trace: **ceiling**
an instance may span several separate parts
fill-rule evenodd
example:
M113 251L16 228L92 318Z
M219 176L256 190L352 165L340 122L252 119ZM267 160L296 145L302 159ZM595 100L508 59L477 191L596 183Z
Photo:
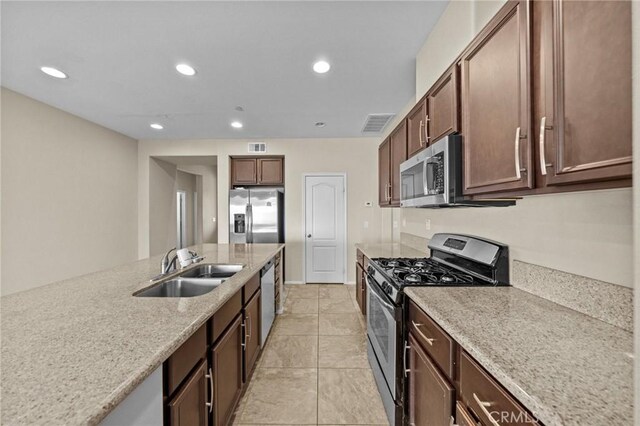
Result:
M217 1L63 2L1 1L1 69L3 86L137 139L168 138L281 138L360 137L366 116L371 113L397 113L415 94L415 56L446 6L446 1ZM40 72L40 66L53 66L67 73L69 78L60 81ZM312 72L312 65L318 58L331 62L331 71L322 75ZM197 69L195 77L186 77L176 73L175 64L185 62ZM148 125L154 122L164 124L164 131L153 130ZM228 123L239 119L245 126L234 130ZM315 122L326 122L326 127L316 127Z

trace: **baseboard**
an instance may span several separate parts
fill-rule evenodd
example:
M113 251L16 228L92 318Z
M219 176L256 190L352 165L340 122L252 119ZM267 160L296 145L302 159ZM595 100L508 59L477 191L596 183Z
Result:
M300 281L285 281L284 284L286 285L293 284L291 285L296 285L305 284L304 282Z
M346 282L343 284L348 285L354 285L356 284L355 281L350 281L352 282Z

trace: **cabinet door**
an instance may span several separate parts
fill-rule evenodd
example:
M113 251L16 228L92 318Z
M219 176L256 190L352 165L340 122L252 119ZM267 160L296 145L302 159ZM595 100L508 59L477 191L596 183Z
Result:
M455 390L438 370L420 346L413 334L409 332L408 341L408 393L407 397L409 424L431 426L449 425L453 415L455 396Z
M364 270L362 266L358 263L356 263L356 300L360 308L362 315L365 315L365 306L364 302L365 298L364 288L363 283L364 285Z
M243 317L239 314L226 331L219 339L212 349L212 356L214 383L214 424L217 426L227 425L233 413L242 391L243 383L242 367L243 359L242 355L243 333L241 325Z
M202 361L186 381L179 391L168 404L169 418L171 426L204 426L208 425L208 416L209 408L206 406L209 401L207 397L207 386L208 382L207 373L207 365L206 361Z
M540 41L540 48L534 50L536 84L534 93L536 106L535 124L538 141L538 167L542 180L540 186L602 181L632 177L632 132L631 1L605 1L579 2L555 0L534 5L534 34Z
M283 185L283 158L265 158L263 159L258 159L258 184L267 185Z
M528 22L528 1L509 1L464 52L461 59L462 125L464 152L464 194L478 194L529 188L533 187L532 152L530 140L529 51Z
M407 116L407 156L408 158L412 156L427 147L427 102L426 98L422 98Z
M400 180L400 164L407 159L407 131L406 120L403 121L394 131L390 136L390 156L391 166L390 170L391 174L390 179L390 204L393 206L400 206L400 200L401 185Z
M378 157L379 197L379 206L388 206L390 202L390 143L388 138L379 147Z
M459 131L459 112L457 74L457 65L454 65L439 79L429 91L427 95L427 112L428 134L427 139L430 144L436 142L441 138L448 135Z
M245 306L244 330L245 336L244 353L244 381L247 381L258 357L260 352L261 314L261 292L259 289Z
M232 158L231 163L232 185L249 185L257 183L257 160L254 158Z

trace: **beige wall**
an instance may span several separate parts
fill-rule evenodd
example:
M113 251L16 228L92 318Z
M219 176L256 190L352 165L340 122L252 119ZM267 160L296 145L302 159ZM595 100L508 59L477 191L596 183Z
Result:
M361 242L391 241L390 220L391 211L377 208L377 139L369 138L344 139L266 140L269 155L285 155L285 165L286 264L286 280L292 282L303 281L303 215L303 173L332 172L347 172L348 246L348 282L355 279L355 244ZM228 242L228 213L229 155L247 154L247 140L146 140L139 143L139 258L148 257L149 251L149 156L202 155L216 155L218 159L218 242ZM371 202L374 206L366 207L365 202Z
M528 197L518 202L516 207L483 209L441 210L400 209L401 231L425 237L444 231L470 233L498 240L510 244L512 258L606 281L626 286L632 286L633 279L632 230L632 202L631 189L603 191ZM462 1L450 3L416 58L416 98L421 97L501 6L504 1L481 1L473 2ZM426 229L427 218L431 224L431 230Z
M1 286L2 294L8 294L78 275L104 269L136 259L137 235L137 189L135 184L137 176L137 141L7 89L1 88L2 116L2 188L2 267Z
M185 191L186 201L185 211L186 217L186 242L185 247L190 246L195 244L196 238L194 238L194 229L195 225L194 216L194 194L197 190L197 182L196 175L191 174L181 170L177 170L176 179L176 191ZM199 228L201 229L201 224Z
M640 45L634 42L633 49L633 120L634 125L633 140L633 156L637 159L640 153ZM640 291L640 185L635 184L633 189L634 207L634 261L635 269L634 273L635 277L635 290ZM640 357L635 356L635 414L636 424L640 423ZM633 2L632 7L632 22L633 40L640 40L640 2ZM635 354L640 353L640 333L637 332L640 328L640 298L634 297L635 321ZM639 183L640 175L640 161L634 161L634 181Z

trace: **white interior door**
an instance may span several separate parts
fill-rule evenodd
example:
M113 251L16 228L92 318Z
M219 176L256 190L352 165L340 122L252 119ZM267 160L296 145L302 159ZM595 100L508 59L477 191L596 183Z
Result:
M306 283L343 283L345 272L345 252L346 230L345 177L341 175L326 175L322 176L305 176L305 267Z

